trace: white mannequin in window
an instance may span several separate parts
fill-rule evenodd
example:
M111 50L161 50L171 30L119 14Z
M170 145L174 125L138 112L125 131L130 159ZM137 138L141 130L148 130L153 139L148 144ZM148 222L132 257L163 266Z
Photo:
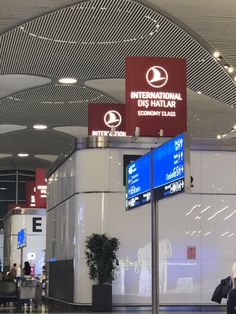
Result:
M167 259L172 255L172 251L171 244L169 239L164 239L159 241L159 292L162 293L166 293L167 291Z
M151 297L151 243L148 243L148 244L138 250L138 262L140 267L139 284L139 296Z
M139 286L139 296L151 296L151 243L148 244L138 250L138 259L140 267ZM172 255L172 251L171 244L169 239L163 239L159 241L159 289L160 293L167 293L167 259Z

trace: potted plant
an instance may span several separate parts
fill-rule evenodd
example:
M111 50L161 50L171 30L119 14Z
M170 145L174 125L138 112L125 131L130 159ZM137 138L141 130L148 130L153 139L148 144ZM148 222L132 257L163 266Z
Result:
M96 234L94 233L90 236L86 237L85 244L85 255L86 263L89 268L89 278L92 280L97 280L99 285L93 285L92 292L92 311L112 311L112 286L111 284L114 279L114 273L116 268L119 264L118 259L116 253L119 248L120 243L118 239L114 237L108 237L106 233L102 234Z

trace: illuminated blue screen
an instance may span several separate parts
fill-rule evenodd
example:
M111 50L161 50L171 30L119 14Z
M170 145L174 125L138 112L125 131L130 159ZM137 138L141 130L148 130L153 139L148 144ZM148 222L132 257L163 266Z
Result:
M21 248L26 246L26 238L25 229L22 229L18 232L17 237L17 248Z
M177 193L184 192L185 188L185 138L184 134L181 134L158 147L154 150L139 158L135 161L127 166L127 200L126 208L129 209L146 204L150 201L151 193L151 170L153 173L153 182L154 196L155 200L159 200ZM151 153L152 157L153 163L151 168Z
M157 148L153 152L153 172L154 170L153 185L154 189L159 189L157 197L159 199L174 193L180 192L184 190L184 178L185 174L184 169L184 134L181 134L166 143Z
M150 201L150 187L151 183L150 181L151 175L150 171L151 171L150 165L151 161L151 153L147 153L147 154L139 158L127 166L127 197L128 203L127 208L131 208L139 206L145 204Z

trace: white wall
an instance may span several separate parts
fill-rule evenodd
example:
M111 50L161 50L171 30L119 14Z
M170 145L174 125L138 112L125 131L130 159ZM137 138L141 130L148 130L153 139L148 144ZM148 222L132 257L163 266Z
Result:
M73 155L63 163L63 165L58 168L52 175L48 180L48 184L49 192L47 192L47 208L51 208L60 203L75 193L75 180L76 172L75 155Z
M182 303L184 298L188 299L186 295L191 294L189 302L196 303L209 303L214 289L219 284L220 280L231 274L231 267L236 257L235 237L236 215L235 211L236 195L189 195L181 195L174 198L161 201L159 205L160 221L160 235L161 239L169 239L172 249L172 254L167 260L167 270L168 276L166 293L161 296L162 302ZM196 259L187 259L187 247L196 247Z
M84 243L85 237L93 232L106 232L111 236L117 236L121 242L119 253L120 267L117 272L117 279L113 285L113 304L151 304L150 248L151 236L151 225L150 204L130 211L125 211L125 190L123 186L123 154L145 153L138 150L106 149L85 149L72 154L72 160L68 160L52 175L48 190L52 205L48 209L47 259L54 258L58 260L75 258L75 285L74 302L86 304L91 303L91 287L92 283L88 278L88 270L84 260ZM214 289L221 279L230 275L232 264L236 257L234 225L236 225L236 214L235 210L236 198L236 186L233 179L236 168L234 161L236 153L232 152L191 151L191 172L194 179L192 193L172 197L159 202L160 256L160 273L161 277L160 294L160 302L166 304L211 303L210 299ZM194 247L196 251L196 258L192 259L187 257L188 247ZM69 198L69 191L66 177L60 180L60 175L69 173L69 180L72 191ZM63 195L68 199L63 202ZM58 206L56 200L61 202Z
M29 261L31 265L35 265L35 274L41 274L44 263L46 244L46 210L40 209L44 214L37 214L39 213L31 214L27 213L27 208L25 214L14 214L10 215L4 222L5 230L5 242L6 248L4 248L5 253L4 255L5 261L4 265L10 267L15 263L20 267L21 257L20 249L17 249L17 233L22 229L26 229L26 247L23 248L23 264L25 261ZM36 230L33 230L33 219L37 218L37 223ZM33 255L29 256L30 252L34 254L35 258L34 259ZM31 210L31 212L35 209ZM42 231L35 231L40 230Z

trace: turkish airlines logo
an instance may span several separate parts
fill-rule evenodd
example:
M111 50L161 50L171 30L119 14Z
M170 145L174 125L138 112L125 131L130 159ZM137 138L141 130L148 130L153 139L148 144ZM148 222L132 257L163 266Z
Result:
M117 127L121 124L122 120L122 118L119 112L114 110L111 110L107 112L106 113L104 116L104 123L105 123L107 127L111 128L113 126Z
M147 71L146 76L146 80L149 85L155 88L159 88L164 86L167 83L168 79L168 74L165 69L159 66L153 66Z

